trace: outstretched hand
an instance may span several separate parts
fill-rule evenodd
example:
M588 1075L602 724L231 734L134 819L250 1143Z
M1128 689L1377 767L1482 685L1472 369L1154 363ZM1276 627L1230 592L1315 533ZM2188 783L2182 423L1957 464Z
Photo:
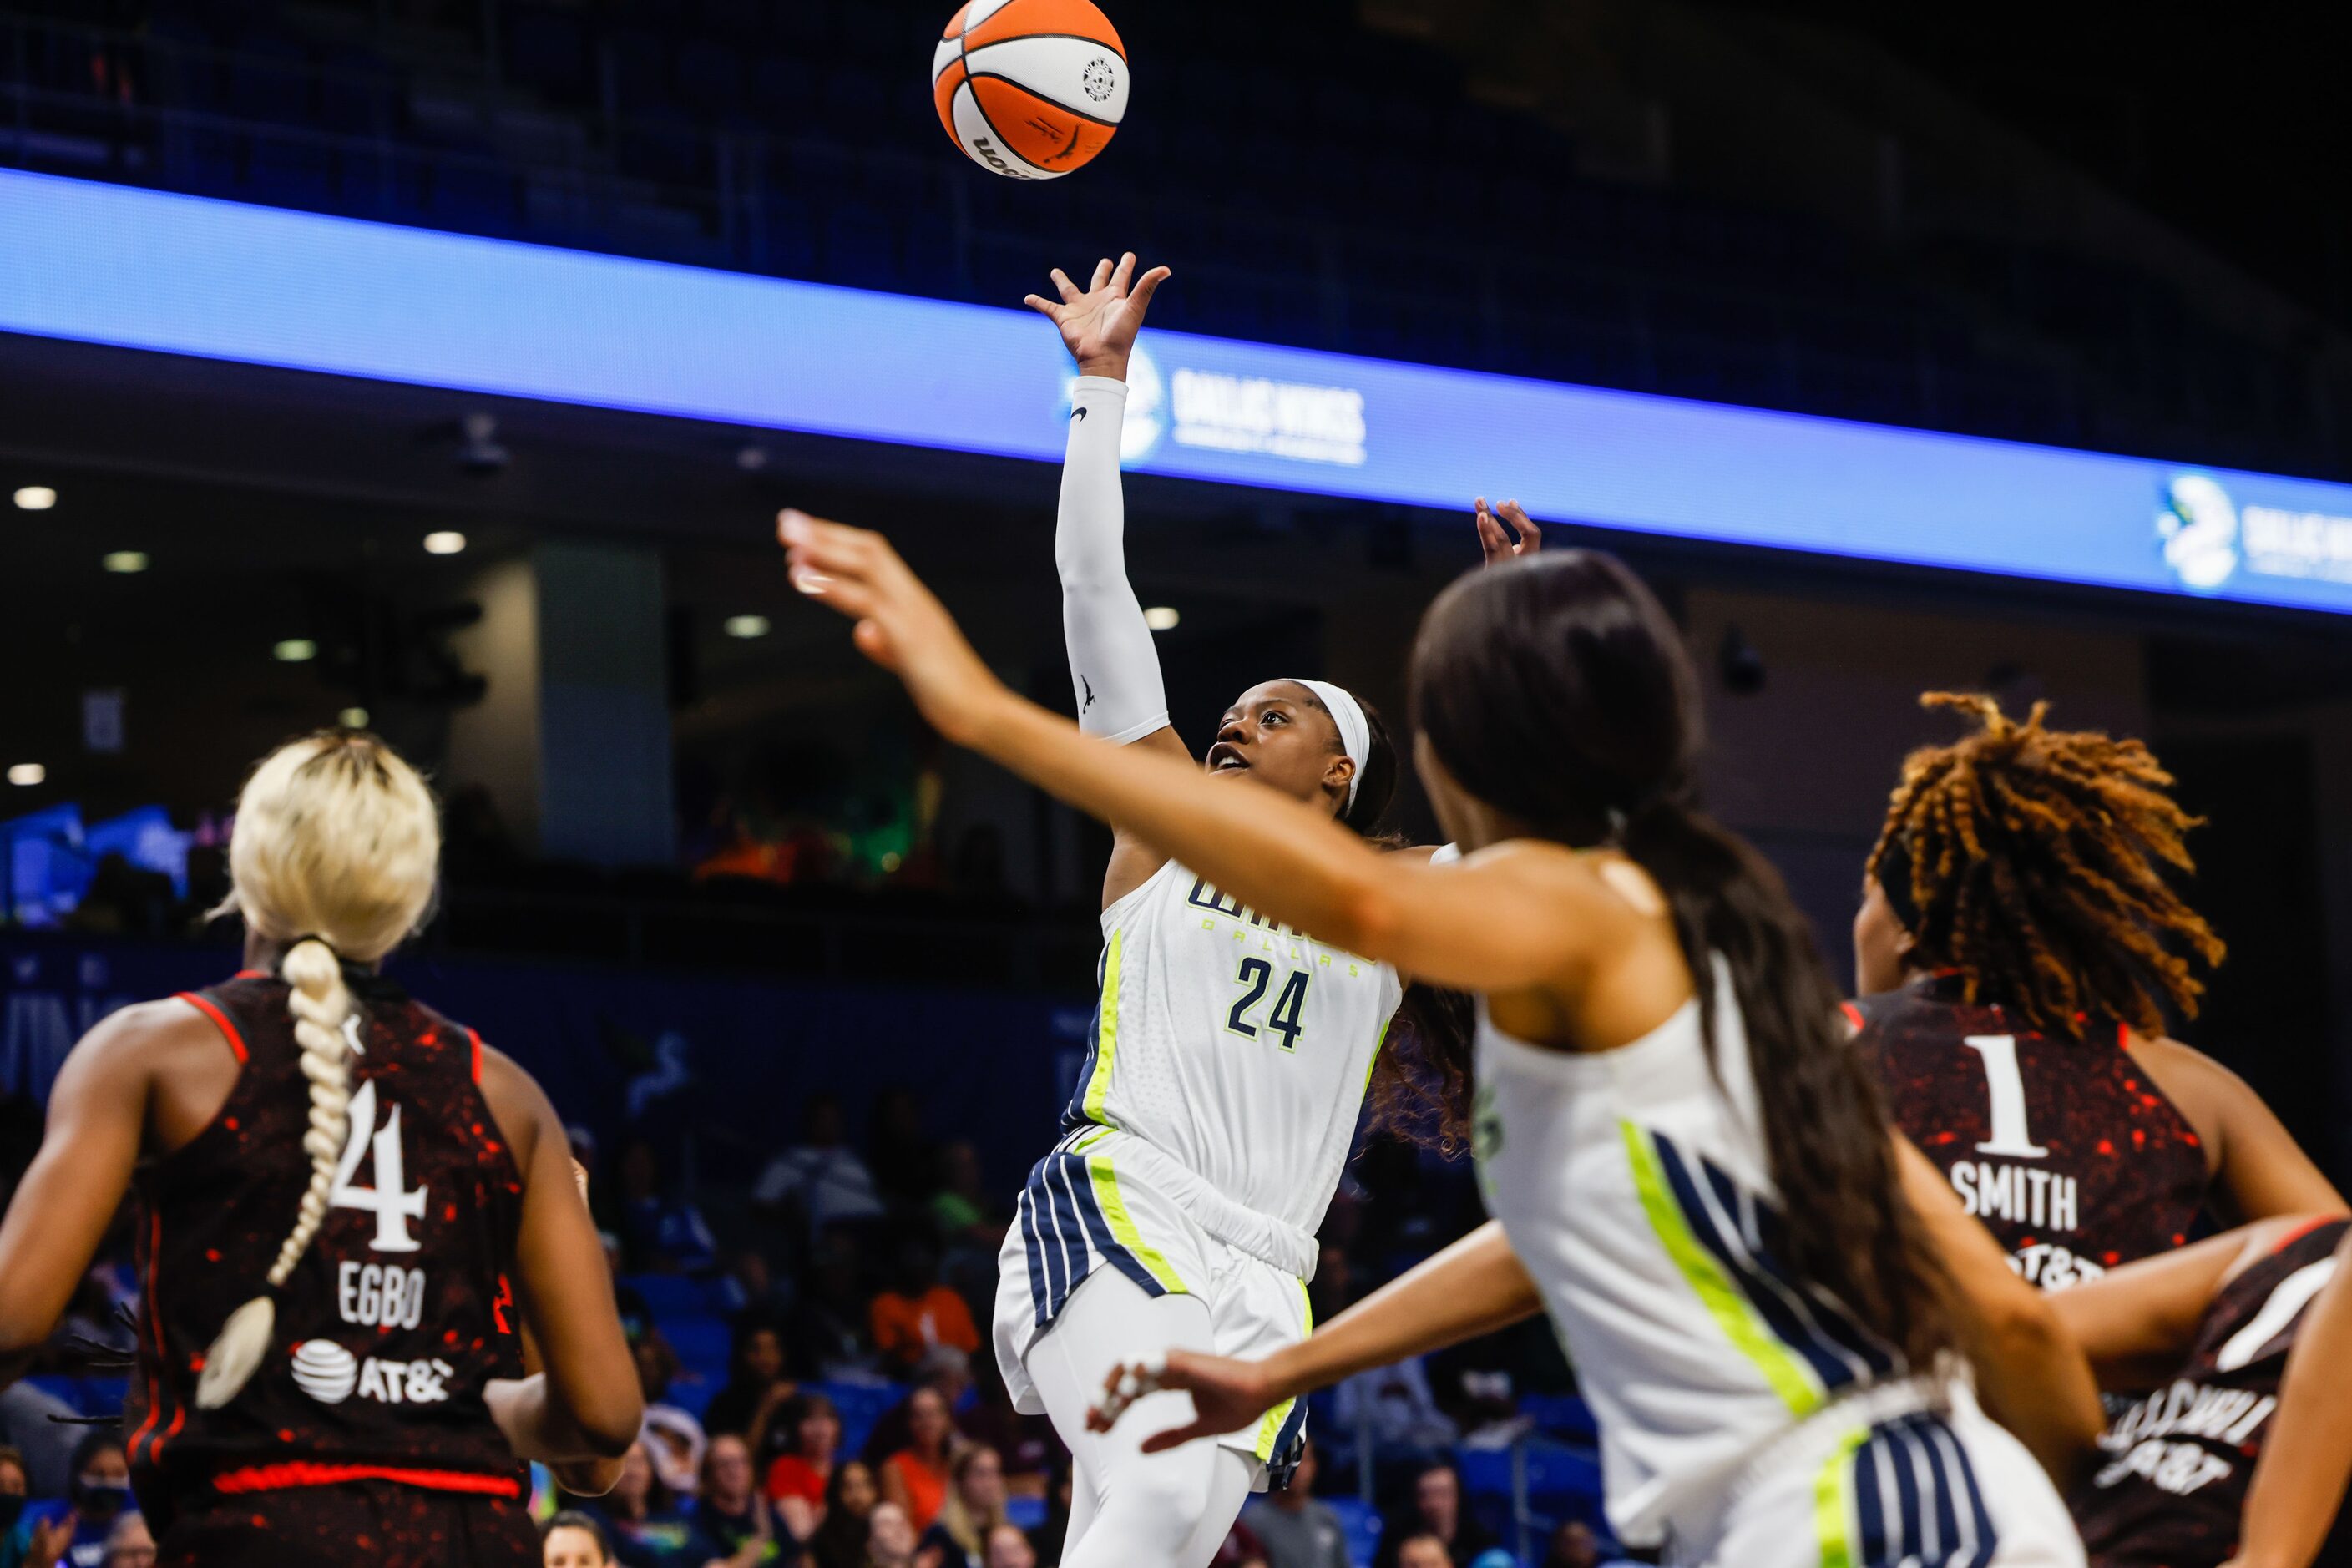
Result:
M1107 258L1097 263L1088 288L1083 293L1059 268L1049 274L1061 297L1058 304L1032 293L1023 302L1055 321L1080 373L1125 380L1129 360L1154 292L1171 273L1165 266L1153 268L1129 284L1138 259L1130 251L1115 264Z
M992 699L1004 695L1004 689L974 652L950 615L879 533L833 523L789 509L779 515L779 536L788 552L791 582L797 590L854 621L853 642L868 658L898 676L928 721L951 742L969 744Z
M1244 1429L1279 1402L1260 1363L1170 1350L1163 1360L1115 1366L1106 1380L1104 1393L1088 1413L1088 1429L1107 1433L1132 1404L1153 1393L1178 1389L1192 1394L1195 1417L1190 1424L1148 1436L1139 1446L1144 1453L1157 1453L1202 1437L1221 1436Z
M1530 556L1541 550L1540 530L1515 500L1505 500L1498 508L1492 508L1485 497L1475 499L1475 519L1486 565L1492 566L1517 557Z

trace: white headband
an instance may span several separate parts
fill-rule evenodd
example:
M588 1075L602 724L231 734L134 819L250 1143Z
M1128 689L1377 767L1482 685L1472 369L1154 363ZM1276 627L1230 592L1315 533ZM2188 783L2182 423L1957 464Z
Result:
M1287 678L1314 693L1333 718L1342 741L1344 752L1355 764L1343 810L1352 809L1369 756L1370 742L1370 723L1360 702L1347 689L1331 683L1301 678Z

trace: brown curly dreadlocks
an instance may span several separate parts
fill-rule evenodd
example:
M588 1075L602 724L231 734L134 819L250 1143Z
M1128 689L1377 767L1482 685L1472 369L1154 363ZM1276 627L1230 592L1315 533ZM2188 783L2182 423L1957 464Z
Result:
M2043 1033L2080 1038L2086 1015L2120 1019L2145 1035L2163 1033L2166 1008L2193 1017L2204 985L2191 972L2191 955L2210 969L2223 959L2226 946L2166 881L2166 868L2194 873L2183 837L2204 820L2187 814L2167 793L2174 781L2140 741L2043 728L2047 702L2037 702L2023 724L2008 718L1991 696L1927 692L1920 705L1972 714L1981 728L1954 743L1910 753L1867 866L1912 935L1916 962L1961 973L1969 1000L2000 1002Z

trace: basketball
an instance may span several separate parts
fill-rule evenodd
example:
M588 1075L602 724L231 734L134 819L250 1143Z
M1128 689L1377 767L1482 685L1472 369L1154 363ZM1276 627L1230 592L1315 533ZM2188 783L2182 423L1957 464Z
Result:
M1001 175L1021 179L1055 179L1090 162L1108 142L1124 115L1129 95L1128 65L1118 32L1092 0L968 0L949 23L934 58L933 74L935 105L949 137L975 163Z

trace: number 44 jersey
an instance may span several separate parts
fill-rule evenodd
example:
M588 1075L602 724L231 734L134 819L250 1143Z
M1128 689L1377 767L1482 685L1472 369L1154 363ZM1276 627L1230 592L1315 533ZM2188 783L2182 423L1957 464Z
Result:
M1958 976L1931 975L1849 1007L1862 1045L1871 1050L1894 1122L1946 1174L1965 1208L1994 1232L2021 1276L2045 1289L2062 1289L2127 1262L2183 1245L2204 1198L2209 1180L2204 1151L2186 1120L2125 1047L2125 1033L2115 1021L2088 1020L2079 1041L2040 1034L1997 1005L1966 1003Z
M481 1398L489 1378L521 1376L518 1320L509 1286L523 1190L519 1172L479 1089L481 1041L375 976L349 973L357 1012L349 1026L350 1123L322 1226L278 1297L273 1341L259 1371L223 1409L198 1410L193 1397L204 1353L233 1310L256 1296L295 1220L312 1171L304 1150L310 1102L281 979L252 972L182 999L212 1019L242 1068L215 1120L186 1145L143 1166L137 1176L137 1247L142 1294L138 1359L124 1416L137 1492L149 1507L369 1478L468 1494L519 1497L525 1481Z
M1157 1148L1227 1198L1311 1235L1318 1227L1344 1166L1372 1066L1403 989L1394 969L1313 940L1250 910L1172 861L1104 911L1100 998L1088 1056L1066 1113L1066 1132L1094 1124L1117 1128Z

